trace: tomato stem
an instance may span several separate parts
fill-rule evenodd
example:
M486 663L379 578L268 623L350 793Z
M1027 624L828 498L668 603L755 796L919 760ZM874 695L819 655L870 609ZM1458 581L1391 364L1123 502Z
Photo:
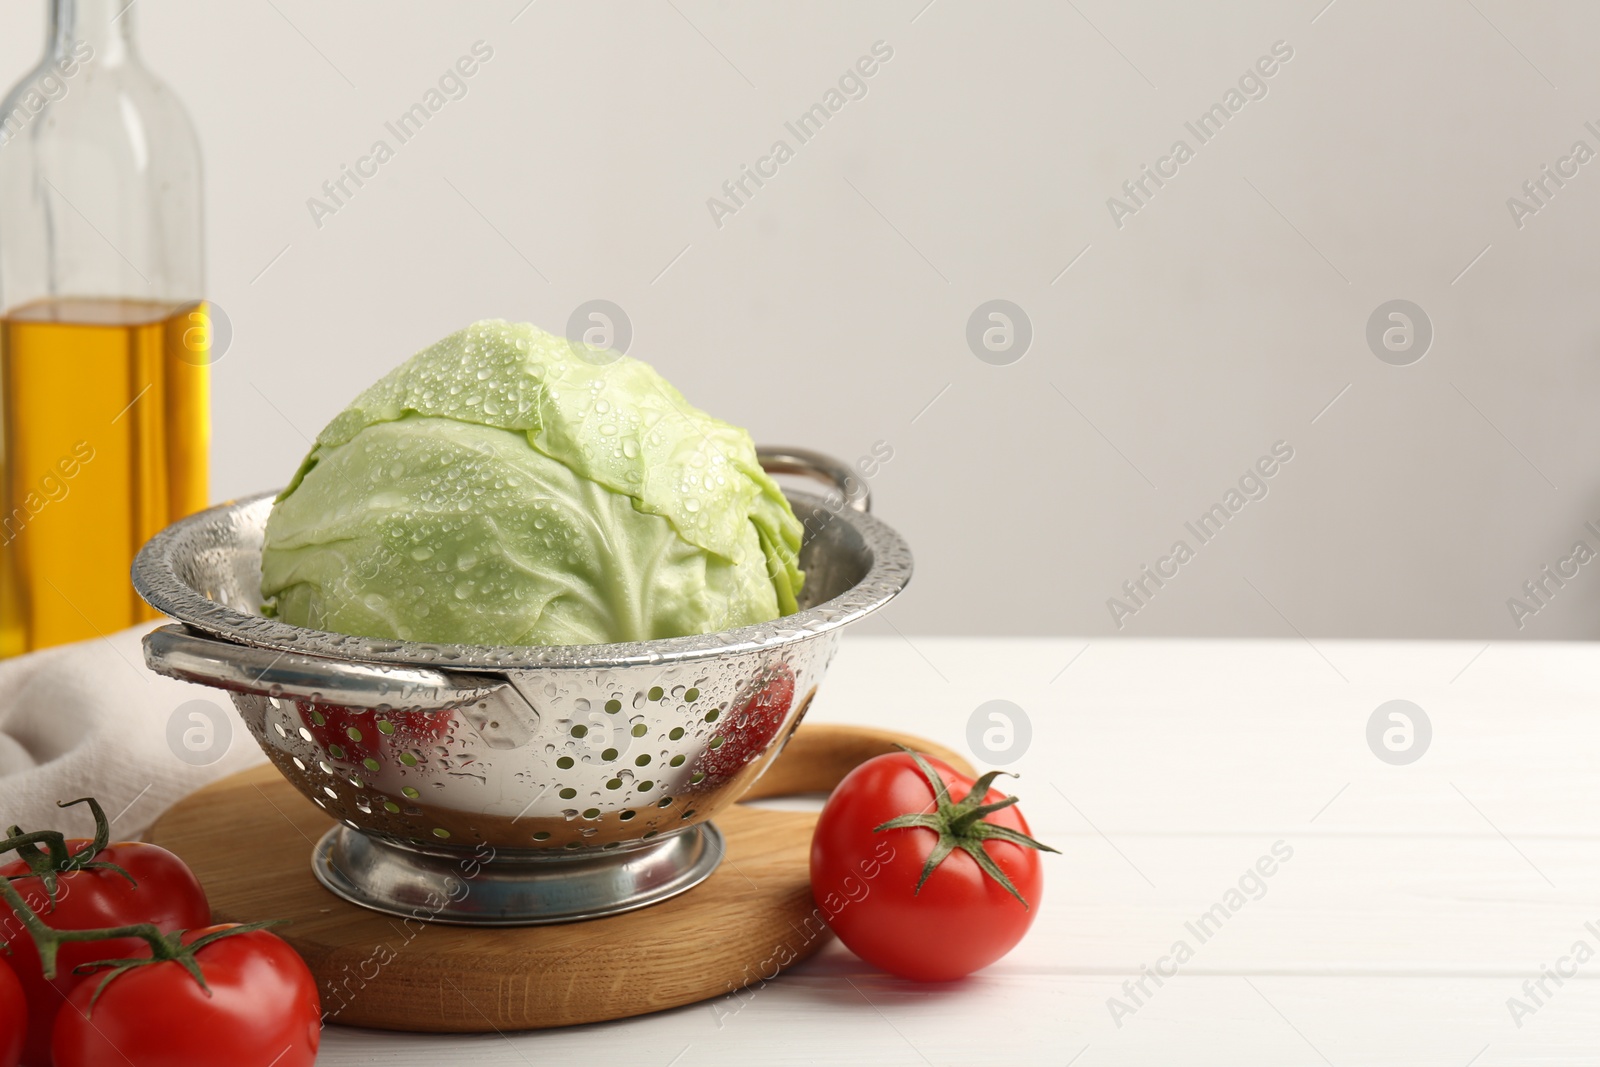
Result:
M151 924L138 924L112 928L83 930L57 930L45 924L12 885L10 879L0 879L0 899L8 905L30 935L38 952L44 977L52 980L56 975L56 961L59 949L65 943L105 940L116 938L138 937L150 944L154 955L158 957L170 951L166 943L166 937L159 928Z
M95 823L94 838L75 850L68 850L64 835L57 831L43 831L24 833L18 825L8 828L9 839L0 843L0 854L15 850L31 872L27 875L14 876L10 879L38 877L44 887L52 912L56 904L59 876L74 871L92 869L107 869L115 871L136 886L136 882L128 872L117 865L96 861L96 857L106 849L110 840L110 825L102 807L94 798L89 797L56 804L63 809L81 804L88 804Z
M16 850L33 874L9 876L7 881L39 876L40 861L46 864L64 864L70 861L70 855L66 847L64 835L54 831L38 831L25 833L18 827L13 826L6 832L12 836L0 844L0 853ZM47 847L43 850L35 847L42 844Z
M89 974L102 969L110 969L92 995L88 1009L90 1014L110 983L124 974L141 967L167 962L175 962L185 969L208 997L213 996L197 960L197 953L209 945L221 939L259 931L280 924L285 920L270 920L261 922L231 926L208 933L187 944L182 940L187 931L176 931L161 938L161 946L158 950L152 942L153 957L102 961L82 965L74 969L77 974ZM112 934L110 930L101 934Z
M1058 851L1016 830L985 821L987 816L1016 804L1019 799L1013 795L989 804L983 803L997 777L1008 772L993 770L978 778L965 798L958 802L952 801L944 781L922 754L904 746L898 746L910 756L933 790L935 811L908 813L887 821L875 828L875 832L909 828L922 828L934 831L938 837L914 890L918 895L924 883L952 852L959 849L969 855L986 875L995 881L1027 908L1029 904L983 846L986 841L999 840L1042 851Z

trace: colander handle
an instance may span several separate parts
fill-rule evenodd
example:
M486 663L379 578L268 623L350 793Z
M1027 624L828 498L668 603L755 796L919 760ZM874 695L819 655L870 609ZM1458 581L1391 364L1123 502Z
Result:
M201 634L179 625L167 625L144 636L145 663L158 674L242 693L313 700L320 704L362 709L380 708L424 711L457 708L477 703L508 684L502 677L452 674L427 668L362 664L243 645Z
M871 493L865 481L848 465L823 453L801 448L768 446L758 448L758 460L768 473L806 476L835 487L844 499L847 506L858 512L866 513L871 511Z

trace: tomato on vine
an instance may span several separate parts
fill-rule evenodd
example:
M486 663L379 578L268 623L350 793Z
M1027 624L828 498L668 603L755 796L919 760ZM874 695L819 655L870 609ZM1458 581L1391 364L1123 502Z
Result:
M47 927L60 931L80 931L148 923L164 933L209 925L211 910L199 882L177 856L155 845L135 842L109 843L110 826L98 802L85 799L95 820L96 836L89 840L67 839L50 831L25 835L15 826L9 832L20 859L0 867L0 873ZM84 978L74 970L81 965L138 951L142 943L136 938L94 942L71 942L61 945L54 976L47 978L33 939L24 932L24 922L13 907L0 900L0 940L8 943L10 964L26 995L29 1023L23 1063L48 1065L51 1028L63 1001Z
M86 843L71 843L58 831L11 831L0 850L21 856L0 876L0 911L7 920L4 933L11 961L22 968L19 982L8 964L0 963L0 1067L16 1067L9 1041L21 1044L26 1013L25 1063L32 1067L98 1067L117 1063L145 1067L311 1067L320 1042L321 1008L315 980L293 947L265 930L273 923L210 926L205 898L192 873L174 855L152 845L108 844L109 825L98 803L87 800L96 822L96 838ZM199 928L168 930L167 923Z

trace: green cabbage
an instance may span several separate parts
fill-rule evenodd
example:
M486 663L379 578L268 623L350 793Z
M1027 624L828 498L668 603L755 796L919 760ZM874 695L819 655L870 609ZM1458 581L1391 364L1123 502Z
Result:
M695 409L648 364L574 344L528 325L494 320L473 324L419 353L366 391L328 425L269 515L262 558L262 594L280 619L291 624L360 636L471 644L558 645L646 640L709 632L765 621L793 612L804 577L797 564L802 529L778 487L760 467L749 434Z

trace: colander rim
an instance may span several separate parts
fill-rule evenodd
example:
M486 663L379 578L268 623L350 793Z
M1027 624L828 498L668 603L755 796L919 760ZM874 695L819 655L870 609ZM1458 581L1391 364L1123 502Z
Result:
M914 568L909 546L894 529L871 513L831 506L822 496L795 490L784 491L799 516L827 516L825 521L845 523L860 536L872 561L859 581L828 601L773 621L706 634L628 643L557 646L497 646L418 642L350 636L300 627L243 611L210 598L178 576L175 556L206 525L235 530L253 509L264 512L277 491L268 491L225 502L173 523L152 537L140 550L131 566L134 589L152 607L189 628L227 642L257 648L344 661L465 671L481 671L620 668L645 665L659 666L776 649L834 631L884 606L907 586Z

